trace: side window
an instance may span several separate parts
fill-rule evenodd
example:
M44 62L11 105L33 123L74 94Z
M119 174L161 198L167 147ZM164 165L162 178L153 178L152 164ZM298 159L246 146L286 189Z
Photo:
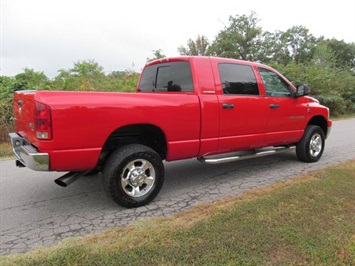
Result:
M143 73L139 86L139 91L144 92L190 92L194 91L190 66L189 62L172 62L168 63L165 63L153 65L146 68Z
M264 68L258 68L258 69L263 81L267 96L285 97L289 97L291 96L293 91L289 84L281 77L279 75L272 71Z
M259 95L259 92L256 79L252 67L247 65L233 64L227 63L219 64L219 72L221 80L223 92L224 94L251 95Z

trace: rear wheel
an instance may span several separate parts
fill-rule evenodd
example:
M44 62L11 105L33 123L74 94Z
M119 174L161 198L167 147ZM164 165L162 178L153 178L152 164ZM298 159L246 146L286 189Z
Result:
M134 144L121 147L110 156L104 167L103 176L103 181L105 192L118 204L125 207L137 207L145 205L154 199L159 192L164 182L164 167L160 156L153 150L146 146L138 144Z
M306 162L315 162L319 160L324 150L325 142L325 136L323 130L318 126L312 125L310 125L306 127L305 132L303 137L299 143L297 143L296 149L296 153L299 160Z

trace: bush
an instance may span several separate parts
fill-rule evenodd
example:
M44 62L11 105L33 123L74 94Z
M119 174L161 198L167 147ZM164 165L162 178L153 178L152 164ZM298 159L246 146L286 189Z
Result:
M350 114L354 112L355 102L355 75L348 69L338 68L331 64L322 64L315 62L310 62L306 64L297 64L293 62L285 66L281 65L272 65L282 73L295 85L303 84L307 84L311 90L310 95L316 98L324 105L328 107L333 115Z
M13 78L8 77L4 76L0 76L0 131L0 143L2 143L8 141L8 133L12 131L13 129L12 102L13 104L13 88L15 83Z

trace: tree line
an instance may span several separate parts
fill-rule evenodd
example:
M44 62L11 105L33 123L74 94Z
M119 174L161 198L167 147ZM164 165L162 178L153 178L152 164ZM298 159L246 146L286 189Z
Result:
M269 65L277 69L295 84L307 84L311 89L311 95L318 99L324 104L329 107L333 115L349 113L354 113L355 109L355 43L347 43L341 40L313 36L305 26L295 26L285 31L277 31L273 32L263 31L256 13L252 12L248 15L242 15L230 16L228 23L216 36L212 42L204 35L198 35L196 39L189 39L184 47L180 45L177 49L180 55L197 55L216 56L261 62ZM93 60L77 61L72 68L59 70L57 76L51 80L43 72L39 72L27 67L14 77L0 76L0 131L4 133L12 122L12 105L13 91L25 89L101 91L134 91L139 77L139 73L129 70L105 73L103 67ZM161 49L153 50L153 57L146 59L149 61L165 57Z
M258 23L260 22L255 12L251 12L251 15L238 15L229 17L229 25L219 32L215 39L211 43L204 35L199 35L195 40L189 39L186 46L181 46L177 49L181 55L199 55L218 56L245 60L262 62L267 64L273 63L286 65L293 62L297 63L308 63L313 59L326 59L335 63L337 67L355 68L355 43L350 44L334 39L326 39L322 36L318 37L313 36L305 26L295 26L285 31L277 31L273 32L263 31Z
M307 84L311 89L311 95L317 98L323 104L329 107L332 115L355 113L355 43L347 43L341 40L313 36L305 26L295 26L285 31L277 31L273 32L263 31L259 24L259 20L255 12L248 15L242 15L230 16L228 24L220 31L211 43L206 36L200 35L194 40L190 38L185 46L181 46L177 49L181 55L199 55L216 56L255 61L267 64L275 68L296 85Z

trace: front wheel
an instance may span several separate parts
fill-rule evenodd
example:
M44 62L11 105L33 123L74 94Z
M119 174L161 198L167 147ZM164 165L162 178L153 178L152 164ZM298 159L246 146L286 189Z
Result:
M138 144L133 144L121 147L110 156L104 167L103 176L103 183L106 194L112 197L113 200L120 205L129 208L142 206L153 200L159 192L164 182L164 166L160 157L154 150L146 146Z
M304 134L300 142L298 143L297 144L296 149L296 153L299 160L306 162L315 162L319 160L324 150L325 142L325 136L323 130L318 126L312 125L310 125L306 127Z

